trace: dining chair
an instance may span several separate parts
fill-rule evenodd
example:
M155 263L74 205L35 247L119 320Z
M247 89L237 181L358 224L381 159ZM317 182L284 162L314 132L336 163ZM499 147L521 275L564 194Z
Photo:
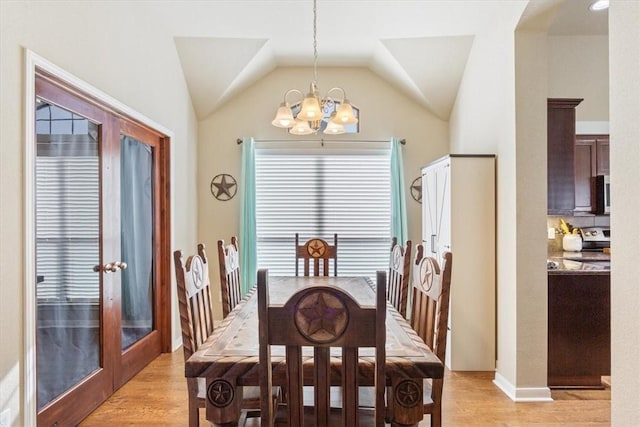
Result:
M236 236L232 236L230 244L225 246L224 240L218 240L217 244L218 248L219 272L220 276L221 294L223 315L224 319L242 299L240 277L240 269L238 245Z
M189 256L184 264L182 251L177 249L174 253L174 259L181 326L184 358L185 362L200 347L214 331L213 310L212 311L208 266L208 262L204 244L198 244L198 254ZM189 417L189 427L199 427L199 409L205 407L205 400L206 380L202 378L187 378ZM243 416L255 417L259 415L260 405L260 387L244 387L242 404ZM276 401L279 397L279 389L275 387L269 395Z
M334 241L333 246L329 245L325 240L315 237L308 240L302 245L299 244L299 235L297 232L295 235L295 275L299 276L299 266L301 259L303 263L304 276L310 276L310 266L313 265L313 276L329 276L329 266L330 260L333 260L333 275L337 277L337 257L338 239L337 234L334 234Z
M276 421L284 418L283 425L296 426L383 426L385 411L385 339L386 305L385 290L386 274L383 270L377 273L376 306L360 306L350 294L336 287L328 286L312 286L299 290L283 304L270 305L267 269L260 269L257 278L259 331L259 379L263 394L271 388L273 376L287 379L288 400L286 406L281 405L279 409L286 412L286 417L277 416ZM375 369L375 405L373 411L360 409L358 399L358 350L364 347L375 347L375 365L368 369ZM302 351L302 346L312 347L314 407L305 406L303 396L303 364L312 358ZM330 381L337 368L340 372L342 401L341 408L330 408ZM272 425L275 408L272 400L263 397L261 409L261 426ZM271 345L285 346L286 362L272 365ZM341 363L337 363L330 354L331 347L341 348L342 353Z
M442 269L435 258L423 256L423 245L417 245L413 276L412 297L412 305L410 319L411 326L438 358L445 363L452 266L452 252L445 252L443 256L443 264ZM441 426L442 394L444 378L430 380L424 379L424 414L430 414L432 427Z
M387 298L403 317L406 318L407 310L407 305L411 267L411 256L412 244L411 240L407 240L405 246L398 245L396 236L392 240L389 265L389 271L387 285Z

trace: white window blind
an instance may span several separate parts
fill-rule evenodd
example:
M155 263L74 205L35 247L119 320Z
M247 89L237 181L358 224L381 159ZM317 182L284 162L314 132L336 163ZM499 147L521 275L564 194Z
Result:
M363 150L356 154L352 152L342 154L323 150L285 153L279 150L259 149L256 153L256 215L258 268L268 268L271 275L295 275L295 233L299 233L301 244L312 237L320 237L333 245L333 234L338 233L338 275L343 276L361 275L375 277L376 270L386 270L388 266L390 242L390 150Z
M100 295L99 276L92 268L99 263L99 165L97 156L61 156L57 157L37 156L36 161L36 219L37 241L36 247L37 275L44 280L37 285L37 296L40 302L98 301Z

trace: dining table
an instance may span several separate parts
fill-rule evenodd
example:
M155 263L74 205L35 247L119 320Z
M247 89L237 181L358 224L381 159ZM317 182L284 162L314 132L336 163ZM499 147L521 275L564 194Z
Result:
M257 294L255 286L217 327L214 332L199 349L185 363L185 377L206 378L206 419L215 425L227 425L240 419L243 386L259 386L259 350ZM387 384L387 415L393 426L416 426L423 418L423 379L428 378L443 378L444 365L392 305L387 302L386 331L386 354L385 373ZM315 286L334 286L346 291L362 306L375 306L375 285L369 277L298 277L270 276L269 281L269 292L270 304L284 304L294 293L303 288ZM375 370L372 361L375 349L360 349L359 356L359 386L373 386ZM286 383L285 353L284 347L272 346L271 353L273 385L285 387ZM303 380L305 384L313 385L313 352L311 348L307 354L303 349ZM340 369L332 369L330 382L332 386L340 386ZM341 353L331 351L332 363L340 364Z

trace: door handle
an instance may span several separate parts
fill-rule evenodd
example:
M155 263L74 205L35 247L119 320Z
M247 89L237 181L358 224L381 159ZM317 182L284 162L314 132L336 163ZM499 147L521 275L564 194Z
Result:
M119 267L117 267L112 263L108 263L103 266L99 265L95 265L93 268L93 271L96 272L104 271L105 273L114 272L118 271Z
M127 264L121 261L115 261L117 262L108 263L103 266L97 265L93 266L93 271L96 272L104 271L106 273L112 272L116 272L119 270L123 270L127 268Z

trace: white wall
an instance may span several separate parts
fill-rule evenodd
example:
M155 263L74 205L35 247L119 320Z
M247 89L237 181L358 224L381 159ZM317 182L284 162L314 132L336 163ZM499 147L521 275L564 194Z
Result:
M547 41L548 53L548 96L554 98L585 98L576 109L576 121L609 121L609 98L608 35L601 36L549 36Z
M268 124L285 88L307 88L311 70L277 70L212 116L196 124L172 38L176 35L209 34L212 16L180 10L167 2L149 9L143 2L0 2L0 408L10 408L14 426L22 425L23 324L23 232L22 211L23 47L29 48L174 132L174 248L191 249L199 239L208 243L211 257L215 259L215 240L237 233L238 198L223 207L209 194L209 181L219 171L239 174L239 148L234 144L237 137L273 138L282 135ZM498 314L499 372L514 385L536 386L539 375L539 355L534 355L533 368L529 374L528 354L519 354L527 334L519 335L523 329L542 327L539 317L521 316L516 306L540 295L522 276L526 264L539 262L537 254L526 260L520 249L528 234L518 216L533 206L544 183L535 184L538 175L522 164L521 142L528 141L516 125L519 84L515 77L513 23L498 21L504 25L476 37L450 122L451 153L496 153L498 157ZM612 288L613 425L638 426L640 383L637 372L640 364L640 295L638 257L640 237L637 225L638 189L622 183L640 182L637 119L640 115L638 79L640 11L638 2L614 1L610 10L611 96L611 154L613 190L617 207L612 216L613 228L627 230L614 241ZM405 153L406 185L418 174L419 166L446 152L447 127L424 110L406 119L394 114L391 120L381 120L384 104L392 104L401 111L414 107L374 75L362 70L320 70L321 89L335 84L344 85L353 101L362 108L363 138L406 137ZM419 207L408 198L411 236L415 242L420 238ZM601 112L585 114L578 108L578 120L603 120ZM526 203L517 193L531 186L535 199ZM371 104L381 107L369 111Z
M537 30L515 32L516 23L509 27L506 22L504 27L496 27L493 32L476 37L450 122L452 153L493 152L497 154L497 359L495 382L513 399L520 401L549 399L549 391L546 385L546 302L547 298L545 261L546 257L546 168L539 167L546 164L546 124L547 60L545 35Z
M610 133L611 188L615 207L611 216L611 227L616 231L612 246L611 300L612 326L612 425L616 427L640 426L640 327L640 265L637 260L640 253L640 222L637 217L640 210L640 128L637 123L640 116L640 31L640 2L613 1L609 13L610 81L611 128Z
M319 140L321 136L294 137L270 124L286 90L293 88L306 91L313 75L311 68L278 68L242 93L213 114L199 123L198 177L199 221L198 234L208 247L211 258L215 257L217 239L228 241L231 236L238 233L240 197L224 202L217 201L210 193L209 184L212 178L219 173L228 173L240 179L241 146L235 144L238 137L251 136L257 139ZM353 135L339 135L333 139L388 140L394 136L407 139L407 144L403 147L409 235L415 245L421 240L421 216L420 205L411 198L408 188L414 178L420 176L420 166L448 153L448 124L397 91L369 70L361 68L319 68L319 91L339 85L346 90L350 101L360 108L360 119L361 133ZM213 297L217 317L221 315L219 295ZM216 265L211 276L217 278L219 273ZM308 142L301 142L300 146L308 145Z
M173 246L195 250L197 213L195 192L197 124L172 38L163 33L167 29L157 24L161 21L142 5L125 2L51 2L2 2L0 6L0 76L1 80L0 101L0 394L0 409L10 409L13 426L23 425L22 395L24 390L23 315L23 235L24 231L22 182L24 111L23 92L23 48L30 49L57 65L170 130L174 133L172 162L174 167L171 184L175 195L174 236ZM174 336L180 337L179 324L176 316L173 326Z
M498 155L498 356L496 382L515 398L544 397L546 384L546 272L543 267L546 254L545 226L546 202L546 175L539 164L546 164L546 97L585 97L584 108L578 110L578 120L588 123L606 123L609 119L608 96L607 37L544 37L540 31L516 32L514 59L506 38L483 44L484 38L477 36L451 119L451 145L454 152L471 152L479 150L495 151ZM637 30L627 42L626 49L638 49ZM508 64L515 59L515 84ZM513 103L513 87L515 87L515 118L509 111ZM637 14L628 21L638 23ZM508 61L501 68L500 60Z
M546 217L547 187L546 183L547 143L547 100L545 95L547 85L546 32L525 30L516 32L516 168L517 274L517 340L516 349L517 371L516 382L517 392L528 390L538 398L549 397L549 392L546 388L547 380L547 279L546 262L547 252Z

